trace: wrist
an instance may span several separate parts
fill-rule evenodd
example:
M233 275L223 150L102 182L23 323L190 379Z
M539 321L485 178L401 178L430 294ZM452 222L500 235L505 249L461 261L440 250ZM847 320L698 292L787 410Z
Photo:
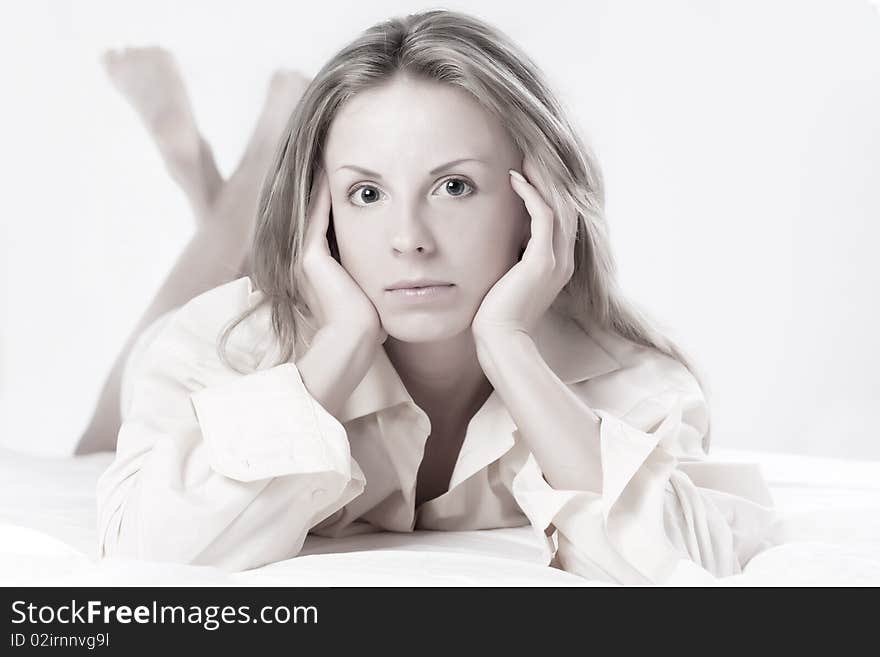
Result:
M475 325L471 328L478 354L481 351L486 352L513 347L532 340L531 336L524 330L519 328L505 327L479 327Z
M500 367L517 353L521 352L529 346L534 346L534 342L529 334L523 331L504 328L498 329L474 331L474 338L478 360L483 370L490 379L496 376Z
M349 325L339 324L328 324L318 330L313 339L312 344L320 343L337 352L348 354L349 358L356 361L372 361L377 341L370 332L361 330Z
M316 341L320 335L322 340L339 344L354 345L360 350L362 349L368 351L372 348L380 345L379 336L379 332L371 329L367 329L347 323L329 323L319 329L315 335Z
M345 326L328 325L316 332L306 353L296 364L309 391L328 412L336 416L351 393L356 388L375 358L376 342L362 332L352 330Z

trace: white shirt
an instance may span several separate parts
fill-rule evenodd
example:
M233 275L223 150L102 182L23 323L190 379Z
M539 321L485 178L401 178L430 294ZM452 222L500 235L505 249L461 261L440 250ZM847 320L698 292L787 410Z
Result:
M587 578L626 584L662 584L677 568L695 569L708 578L738 574L751 556L774 543L770 531L776 520L772 499L757 465L711 461L702 448L707 429L707 406L696 380L681 364L654 349L639 346L593 324L585 328L551 307L532 336L543 358L560 379L600 417L602 491L556 490L548 484L498 394L494 391L471 420L446 493L415 508L416 479L429 429L427 415L413 401L383 348L336 418L309 394L295 364L305 347L298 337L295 356L281 365L267 303L232 332L228 344L229 357L245 374L225 368L216 353L216 340L226 321L264 298L247 276L207 291L159 319L141 336L126 369L123 385L123 420L114 461L98 482L99 557L121 556L242 570L297 556L308 533L332 538L375 531L468 530L531 525L544 545L547 563Z

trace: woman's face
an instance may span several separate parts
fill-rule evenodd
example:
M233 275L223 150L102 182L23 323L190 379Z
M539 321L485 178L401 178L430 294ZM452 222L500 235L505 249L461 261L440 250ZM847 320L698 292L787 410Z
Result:
M522 169L522 156L504 127L464 91L448 85L400 76L386 85L360 93L342 107L330 127L323 157L331 188L333 222L342 265L372 301L389 336L408 343L442 340L468 330L485 294L515 263L530 234L528 216L523 203L510 186L508 169ZM452 284L439 295L415 297L387 290L396 283L425 278Z

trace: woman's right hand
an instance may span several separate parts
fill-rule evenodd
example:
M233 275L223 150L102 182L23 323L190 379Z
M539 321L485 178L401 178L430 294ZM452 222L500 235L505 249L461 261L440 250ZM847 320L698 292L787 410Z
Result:
M303 286L303 293L310 310L318 323L317 330L330 328L334 330L353 331L360 337L368 337L375 340L378 345L384 344L387 336L375 306L351 276L331 254L327 237L331 204L329 185L325 171L321 167L316 174L309 203L304 249L298 264L300 282Z

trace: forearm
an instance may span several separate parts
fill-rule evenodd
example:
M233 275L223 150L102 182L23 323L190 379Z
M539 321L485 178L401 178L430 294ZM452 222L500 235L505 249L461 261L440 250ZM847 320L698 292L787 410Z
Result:
M310 348L296 363L298 369L305 385L311 395L332 415L337 418L345 402L363 378L375 358L377 346L375 338L344 329L333 327L324 327L315 334Z
M586 490L599 493L602 489L602 476L599 432L600 418L570 390L544 361L531 337L521 332L488 336L476 336L478 357L484 372L505 404L523 439L529 447L549 484L558 489Z

